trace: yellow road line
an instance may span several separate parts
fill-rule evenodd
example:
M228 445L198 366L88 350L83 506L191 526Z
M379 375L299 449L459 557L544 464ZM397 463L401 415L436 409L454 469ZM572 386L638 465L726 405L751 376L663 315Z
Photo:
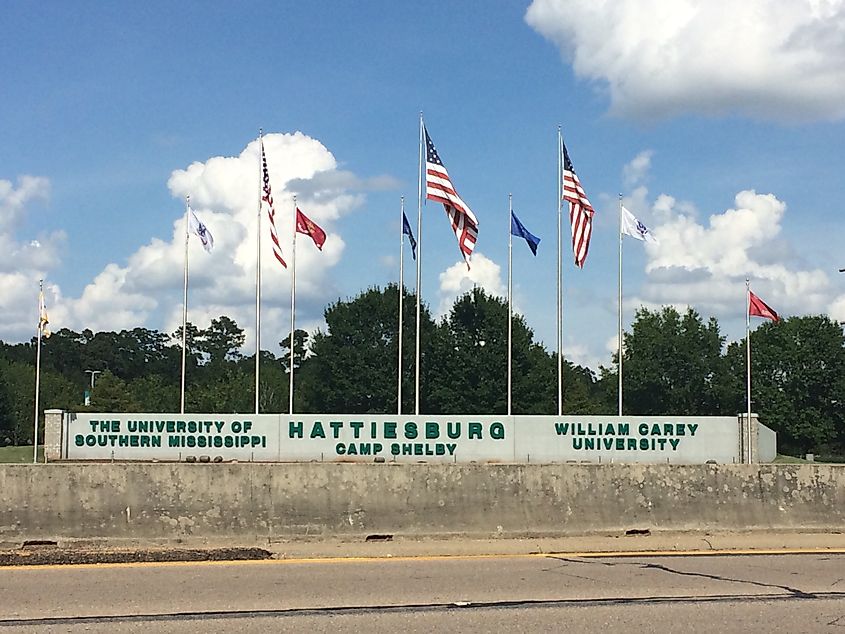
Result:
M635 551L579 552L546 553L550 556L562 556L584 558L640 557L721 556L781 555L816 554L845 554L845 548L785 548L781 549L720 549Z
M788 548L783 549L747 549L635 551L561 552L506 554L432 555L321 557L283 558L277 559L250 560L129 562L70 564L44 564L0 566L0 572L11 570L70 570L168 567L209 566L213 567L228 566L329 564L380 563L392 561L402 562L456 561L469 560L551 558L557 557L578 558L632 558L726 556L801 555L824 554L845 555L845 548Z

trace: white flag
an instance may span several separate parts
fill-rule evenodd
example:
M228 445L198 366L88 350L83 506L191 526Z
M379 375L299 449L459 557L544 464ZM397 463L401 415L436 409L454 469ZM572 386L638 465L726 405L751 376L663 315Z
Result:
M208 253L212 250L214 243L213 236L208 228L198 219L193 210L189 208L189 221L190 229L200 240L204 248Z
M628 210L623 206L621 207L622 215L622 233L638 240L658 243L658 241L644 224L640 221Z

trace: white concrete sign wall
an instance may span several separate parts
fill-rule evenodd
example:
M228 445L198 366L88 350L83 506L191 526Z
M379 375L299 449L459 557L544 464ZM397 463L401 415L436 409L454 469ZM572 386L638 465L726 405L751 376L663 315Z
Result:
M458 463L481 462L554 463L569 461L693 464L714 461L718 463L742 462L739 453L739 425L736 417L495 416L469 415L452 416L306 415L128 414L66 414L62 427L62 458L72 460L144 460L183 461L189 457L247 461L375 461Z

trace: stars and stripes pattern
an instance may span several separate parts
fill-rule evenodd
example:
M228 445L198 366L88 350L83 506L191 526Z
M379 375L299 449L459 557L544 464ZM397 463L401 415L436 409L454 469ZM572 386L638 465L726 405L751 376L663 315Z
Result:
M426 148L426 198L443 204L453 230L456 236L460 250L468 266L470 257L476 245L478 234L478 221L469 207L458 195L427 131L423 125Z
M569 203L571 229L573 249L575 264L582 269L587 257L592 229L592 219L595 212L582 187L576 174L565 145L561 138L561 149L563 161L562 182L562 199Z
M262 201L267 204L273 255L283 267L288 268L283 256L275 224L275 212L266 157L262 139L260 143L263 180L263 184Z

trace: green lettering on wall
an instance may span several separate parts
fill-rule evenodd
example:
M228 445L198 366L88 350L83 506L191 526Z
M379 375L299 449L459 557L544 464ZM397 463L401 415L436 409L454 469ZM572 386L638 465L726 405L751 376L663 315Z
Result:
M501 440L505 438L505 428L503 423L496 421L491 424L490 429L490 434L491 438L497 440Z

